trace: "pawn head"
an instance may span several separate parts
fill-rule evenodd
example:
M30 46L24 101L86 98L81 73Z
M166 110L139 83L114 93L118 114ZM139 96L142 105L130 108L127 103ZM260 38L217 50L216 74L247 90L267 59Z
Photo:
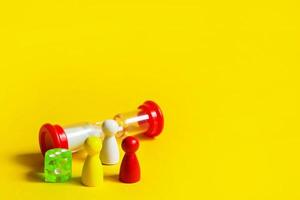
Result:
M118 124L115 120L105 120L102 125L102 129L106 137L107 136L112 136L116 134L119 130L120 128Z
M95 136L91 136L87 138L84 144L85 149L89 155L93 155L98 154L100 153L102 146L101 139Z
M125 138L122 142L122 149L127 153L133 153L137 151L139 147L139 140L136 138L132 136L129 136Z

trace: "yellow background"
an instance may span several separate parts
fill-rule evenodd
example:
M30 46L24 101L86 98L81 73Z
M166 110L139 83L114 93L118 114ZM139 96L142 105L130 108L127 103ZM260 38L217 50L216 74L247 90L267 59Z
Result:
M300 199L300 193L299 76L299 2L286 0L283 4L276 1L229 1L155 0L137 1L65 0L39 1L1 1L0 6L0 145L0 199L173 199ZM80 158L74 159L73 180L64 184L46 184L40 179L42 164L37 138L39 128L45 121L64 125L85 121L95 121L109 118L118 112L132 110L146 99L152 99L162 106L166 120L164 132L154 140L142 140L138 155L142 171L142 179L139 183L130 185L116 182L119 166L104 167L105 179L103 186L96 188L83 187L80 183L80 175L83 162Z

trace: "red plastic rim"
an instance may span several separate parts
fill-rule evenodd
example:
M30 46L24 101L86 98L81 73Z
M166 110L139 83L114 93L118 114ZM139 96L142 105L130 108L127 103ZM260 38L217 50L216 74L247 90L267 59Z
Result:
M68 142L67 137L62 127L58 125L44 124L40 129L39 135L39 139L40 147L42 154L45 155L46 151L50 149L57 148L64 148L68 149Z
M162 131L164 126L164 119L163 114L160 108L155 102L151 101L147 101L138 107L138 108L142 110L142 112L146 113L149 117L149 128L144 134L149 137L155 137L159 135Z

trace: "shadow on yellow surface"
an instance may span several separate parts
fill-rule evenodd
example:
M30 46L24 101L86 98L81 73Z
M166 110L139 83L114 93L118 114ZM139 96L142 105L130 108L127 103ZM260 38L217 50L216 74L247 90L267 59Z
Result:
M114 175L105 175L104 178L105 181L115 182L119 182L119 176L116 174L112 174Z
M78 185L76 186L81 185L82 185L81 181L81 177L72 177L72 179L67 183L73 185Z
M30 170L26 173L25 178L26 181L35 182L40 182L43 180L43 176L42 172L43 168L43 156L40 154L42 153L28 153L24 154L18 154L14 156L14 161L18 164L26 167Z

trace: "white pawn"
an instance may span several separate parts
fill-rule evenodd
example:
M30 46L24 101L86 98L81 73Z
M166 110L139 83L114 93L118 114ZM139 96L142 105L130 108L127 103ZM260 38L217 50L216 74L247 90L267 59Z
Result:
M118 163L119 161L119 152L118 145L116 140L115 135L119 130L120 128L118 124L115 120L105 120L102 125L102 129L105 136L104 141L103 139L102 149L100 154L100 158L103 164L109 165L113 165Z

